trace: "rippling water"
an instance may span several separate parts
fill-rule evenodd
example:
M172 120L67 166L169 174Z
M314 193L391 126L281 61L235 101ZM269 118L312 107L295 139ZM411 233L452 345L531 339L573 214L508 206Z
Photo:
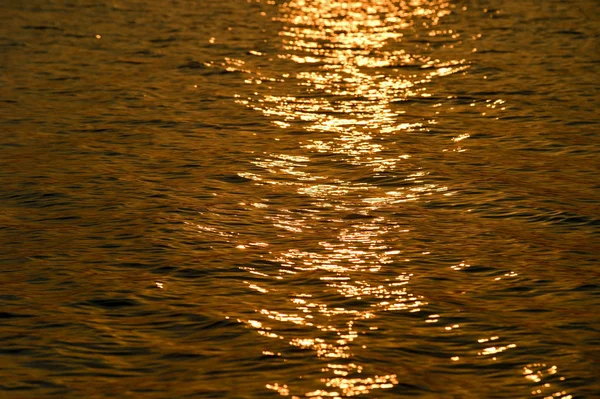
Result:
M600 143L599 127L600 7L596 1L295 0L285 1L7 0L0 7L1 132L0 137L0 305L0 398L408 398L600 398L599 365Z

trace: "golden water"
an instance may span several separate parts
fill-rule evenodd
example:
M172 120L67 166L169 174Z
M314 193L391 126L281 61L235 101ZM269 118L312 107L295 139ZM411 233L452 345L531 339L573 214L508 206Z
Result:
M292 0L285 1L38 1L0 5L6 23L0 28L2 107L0 146L0 236L2 273L0 279L0 398L349 398L597 398L598 342L599 165L598 69L599 7L595 1Z

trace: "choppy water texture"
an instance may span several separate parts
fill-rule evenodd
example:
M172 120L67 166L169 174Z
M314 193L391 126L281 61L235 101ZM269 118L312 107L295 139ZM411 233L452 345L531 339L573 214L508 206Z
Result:
M0 135L0 398L9 398L563 398L599 398L599 278L600 228L599 3L595 1L296 0L280 1L7 0L0 5L1 130Z

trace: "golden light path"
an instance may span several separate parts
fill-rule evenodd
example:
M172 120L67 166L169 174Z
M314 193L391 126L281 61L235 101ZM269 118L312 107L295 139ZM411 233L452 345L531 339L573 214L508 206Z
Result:
M368 371L359 354L369 351L360 338L378 331L376 319L386 312L419 312L428 306L426 299L410 292L411 274L392 264L412 261L403 256L403 249L388 242L387 236L401 237L411 232L408 227L389 217L398 206L436 196L450 195L449 188L432 183L427 178L429 171L413 164L401 187L380 186L367 179L356 179L351 171L368 171L370 177L399 169L404 163L411 162L411 154L387 151L385 139L411 131L427 131L428 125L436 123L434 114L427 122L404 116L399 104L412 98L428 98L429 82L466 70L469 66L465 59L439 61L423 54L410 53L403 46L403 36L416 26L428 30L428 37L444 36L459 41L460 33L439 29L440 21L452 12L453 5L445 0L408 1L365 0L361 1L293 0L279 6L274 18L281 23L281 52L267 55L285 66L285 72L251 68L243 60L227 59L225 65L228 70L245 72L249 85L263 85L261 92L247 98L238 97L239 103L261 112L282 129L301 129L308 132L300 142L304 154L265 153L254 161L255 171L239 173L259 185L292 189L311 204L302 212L280 209L265 214L265 219L284 232L310 238L312 231L329 231L332 238L272 252L272 261L281 265L277 275L249 267L245 268L251 274L283 280L300 277L315 284L315 280L338 294L338 299L316 294L314 289L297 285L297 294L290 300L294 311L280 311L277 307L257 309L255 319L240 320L265 337L280 340L295 348L312 351L320 364L321 377L310 391L300 391L289 381L272 381L265 386L291 398L345 398L394 387L400 382L396 371ZM490 345L497 337L489 337L480 343L488 345L477 356L493 356L513 348L515 344ZM268 296L271 290L257 283L248 283L249 288ZM453 139L456 152L469 134L465 132ZM439 323L439 315L432 314L423 317L425 323ZM249 243L237 246L242 250L254 246L268 247L270 243ZM251 204L258 209L267 209L271 206L266 202ZM457 324L443 326L439 329L450 331L461 327ZM523 373L530 379L537 376L530 368ZM276 350L263 352L265 356L281 356ZM328 168L319 168L319 162L328 162ZM447 361L460 361L460 356L453 356ZM257 51L251 51L257 57L267 56ZM469 266L461 262L455 271ZM351 220L336 215L354 215ZM280 332L282 324L291 327ZM293 85L294 92L284 92Z
M402 42L403 30L423 19L434 29L440 18L449 13L449 3L441 1L423 3L399 4L389 1L336 2L327 0L307 1L300 0L282 4L277 18L285 25L280 33L283 51L278 57L307 67L293 77L302 89L301 95L281 95L271 94L240 100L243 104L265 113L278 127L287 128L299 121L305 130L327 132L324 139L310 139L302 143L308 153L334 154L350 165L367 166L375 173L394 170L398 164L410 158L410 154L398 154L393 157L381 155L384 149L380 137L423 127L421 122L399 122L399 114L391 110L390 103L426 94L426 83L437 77L459 72L466 68L464 59L443 64L400 49L386 49L386 44ZM266 385L284 396L299 394L316 399L350 397L392 387L399 383L395 373L364 375L362 364L353 360L355 348L361 348L360 335L378 329L373 323L363 332L355 324L373 319L382 311L418 312L426 303L407 290L411 275L402 273L383 279L368 279L368 273L378 273L400 255L400 250L388 247L384 236L393 230L396 235L407 231L398 223L379 217L339 227L336 242L319 242L320 250L310 251L292 248L273 257L282 265L281 275L320 271L318 278L344 297L360 301L368 298L370 306L332 307L308 294L300 292L292 300L296 307L296 313L284 314L266 309L257 310L263 319L245 321L267 337L280 338L269 325L271 320L309 327L309 333L296 337L283 337L291 346L312 350L323 363L322 386L308 392L295 392L294 387L280 380ZM261 175L248 173L244 176L262 184L282 184L269 175L294 177L286 182L297 185L298 194L312 197L317 207L353 211L357 214L368 215L379 208L392 206L436 193L443 193L448 189L431 184L418 184L428 171L420 170L405 179L414 182L406 189L384 189L368 183L354 183L331 176L321 176L303 170L311 158L280 154L269 154L255 163L269 173ZM321 215L300 219L281 214L272 219L273 224L292 232L300 232L320 222ZM417 65L410 75L393 77L379 70L400 65ZM266 78L266 81L285 81L290 75ZM262 83L264 75L246 81L251 84ZM230 60L230 67L244 67L240 61Z

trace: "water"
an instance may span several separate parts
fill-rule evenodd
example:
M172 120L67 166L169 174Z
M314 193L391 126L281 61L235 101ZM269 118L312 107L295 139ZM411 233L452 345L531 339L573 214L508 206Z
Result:
M353 1L98 1L7 1L0 6L4 21L0 30L1 108L0 162L1 326L0 397L5 398L484 398L599 398L599 224L599 5L594 0L548 1Z

